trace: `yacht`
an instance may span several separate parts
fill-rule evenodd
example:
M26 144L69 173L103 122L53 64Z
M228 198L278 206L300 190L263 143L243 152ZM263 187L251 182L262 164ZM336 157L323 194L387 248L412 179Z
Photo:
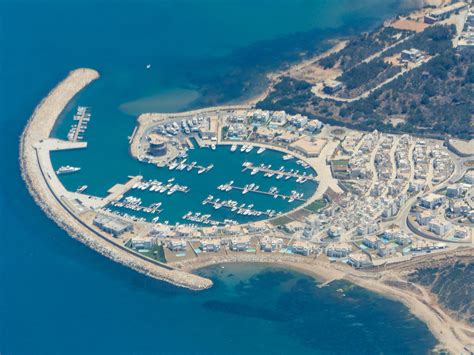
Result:
M232 151L230 152L235 152L237 148L237 146L238 145L234 144L232 145L230 150Z
M257 150L257 154L259 154L263 153L266 149L267 148L261 147Z
M283 160L289 160L293 159L293 156L289 154L283 156Z
M76 191L76 192L81 193L85 191L88 187L87 185L82 185L84 186L80 186Z
M61 166L56 172L57 175L61 174L77 172L78 171L82 169L79 167L75 167L67 165L65 166Z

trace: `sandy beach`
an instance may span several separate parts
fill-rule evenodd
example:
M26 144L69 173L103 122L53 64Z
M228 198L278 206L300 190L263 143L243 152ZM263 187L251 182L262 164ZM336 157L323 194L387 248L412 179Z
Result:
M438 304L434 296L422 287L406 281L403 276L406 271L398 272L396 268L384 272L356 270L347 266L327 262L318 258L293 256L277 254L250 254L241 253L241 254L202 260L196 259L181 263L182 269L193 272L205 267L228 263L244 262L249 263L260 263L287 268L312 276L323 285L339 279L343 279L388 298L401 302L409 309L412 314L424 322L439 342L439 348L447 349L454 354L468 353L465 348L474 342L474 328L467 324L454 318ZM447 253L450 257L454 256Z

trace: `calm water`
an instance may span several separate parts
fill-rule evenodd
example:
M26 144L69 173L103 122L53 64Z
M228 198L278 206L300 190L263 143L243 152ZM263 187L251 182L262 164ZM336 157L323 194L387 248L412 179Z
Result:
M0 173L0 215L2 224L0 256L0 354L157 352L236 353L424 353L436 343L424 324L412 317L403 306L344 283L321 289L315 288L313 280L300 274L254 266L229 266L201 271L215 279L216 287L202 293L194 293L146 278L104 258L67 236L36 207L21 181L18 166L18 139L29 115L42 97L73 68L86 65L98 69L103 77L78 96L95 108L90 134L109 128L106 140L90 143L98 169L118 167L127 153L127 137L132 131L136 114L143 111L175 111L207 101L230 100L253 93L259 87L241 88L247 77L259 78L258 73L314 48L324 48L323 38L366 29L399 11L398 0L235 0L115 1L87 0L80 1L0 0L0 118L2 158ZM91 188L100 194L102 184L87 181ZM96 179L109 179L107 171L103 169ZM143 70L147 63L153 64L150 71ZM316 39L308 43L308 32ZM55 133L61 135L61 124Z

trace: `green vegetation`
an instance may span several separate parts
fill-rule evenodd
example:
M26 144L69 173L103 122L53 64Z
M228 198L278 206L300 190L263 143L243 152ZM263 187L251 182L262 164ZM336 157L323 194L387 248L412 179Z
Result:
M370 94L367 98L349 102L339 102L332 100L319 98L312 94L309 83L288 78L283 78L266 99L257 104L258 108L280 110L284 110L291 114L300 113L327 123L340 125L363 130L377 130L387 132L404 132L443 138L446 134L467 140L474 136L474 126L472 122L474 115L474 49L466 49L459 51L451 47L451 38L453 34L453 27L443 26L433 26L409 39L401 45L396 47L397 52L404 48L418 48L428 52L435 57ZM356 86L363 80L363 74L347 79ZM395 126L391 124L391 116L404 119ZM355 69L347 73L358 73Z
M320 60L319 59L319 64L325 68L332 68L337 64L345 71L355 66L368 57L380 51L387 46L391 45L411 34L409 31L402 31L387 27L380 27L369 33L364 33L356 37L352 38L344 49Z
M319 199L306 206L305 209L310 211L313 212L317 212L326 206L326 201L323 199Z
M287 216L280 216L282 217L278 217L270 221L271 224L277 226L281 226L286 224L293 221L292 220L292 219Z
M390 67L390 64L385 63L382 59L376 59L367 63L363 63L356 66L345 72L339 77L336 79L344 83L346 88L350 90L357 88L373 80L381 73Z
M441 265L419 269L409 275L409 281L416 283L428 288L432 292L437 295L439 303L453 312L460 318L464 319L474 325L474 265L472 257L466 260L456 261L450 261Z

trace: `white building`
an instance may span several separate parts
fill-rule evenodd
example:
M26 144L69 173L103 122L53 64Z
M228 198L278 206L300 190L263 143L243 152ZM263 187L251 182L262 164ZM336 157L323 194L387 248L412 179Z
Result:
M348 256L348 255L352 250L352 245L348 243L330 243L326 246L325 251L327 256L332 257L338 257L336 258L344 257Z
M356 252L349 254L349 256L348 263L352 266L356 268L360 268L367 267L372 265L372 263L369 257L369 256L362 252Z
M420 199L420 205L425 208L433 209L436 208L444 202L445 196L438 194L434 193L430 193Z
M445 235L446 233L450 231L453 226L451 223L443 219L437 218L429 222L428 227L429 231L441 236Z

